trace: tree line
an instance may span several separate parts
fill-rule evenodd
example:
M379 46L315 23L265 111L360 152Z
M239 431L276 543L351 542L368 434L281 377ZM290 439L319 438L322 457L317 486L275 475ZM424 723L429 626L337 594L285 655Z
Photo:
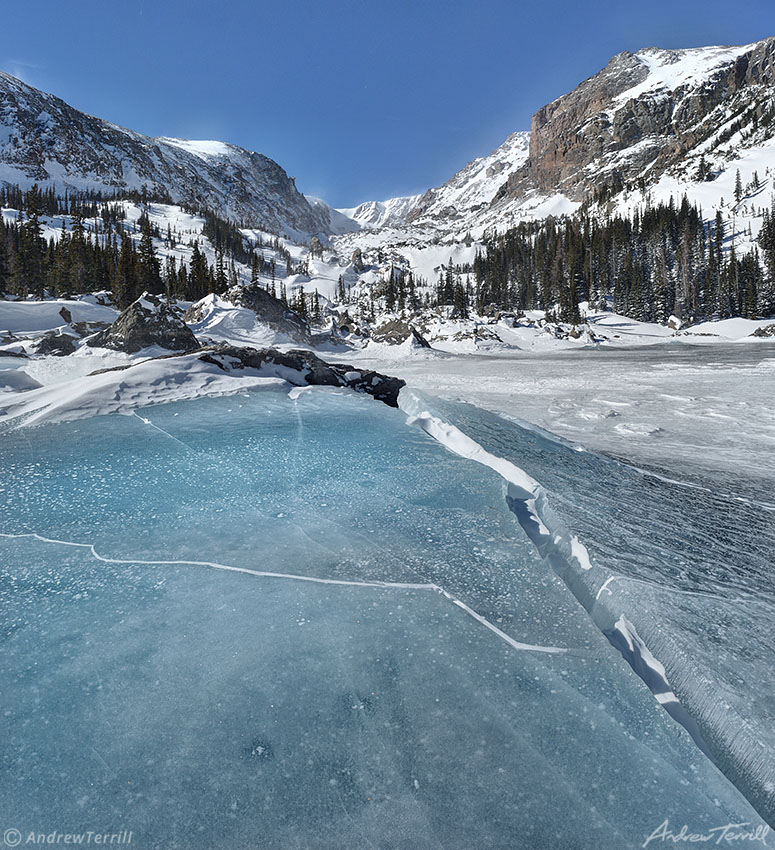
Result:
M161 260L154 246L154 238L162 240L166 248L174 249L180 238L168 225L165 235L148 218L148 194L138 193L135 201L143 206L135 235L125 224L126 215L124 205L115 199L77 195L58 197L33 185L26 193L13 186L0 188L0 205L19 210L16 220L7 222L0 216L0 292L19 297L67 296L91 291L110 290L118 307L125 307L145 291L190 300L198 300L211 292L222 293L239 281L235 262L250 266L252 281L257 282L259 273L275 277L275 258L266 259L259 245L249 245L233 223L225 221L209 210L198 211L205 219L202 235L215 247L215 262L209 263L198 239L193 240L189 265L171 255ZM57 238L44 239L41 217L45 215L63 216L62 227ZM64 216L69 217L70 229L65 226ZM283 248L275 237L278 248Z
M459 278L467 269L458 269L457 281L440 288L445 305L460 301L464 292L480 314L490 309L519 310L532 309L557 310L557 319L570 322L579 321L578 303L586 300L595 308L604 308L612 299L614 311L638 320L664 322L673 314L687 323L738 316L753 318L775 314L775 209L766 213L756 246L741 255L737 249L738 234L728 231L720 211L712 223L705 222L699 209L685 198L680 204L664 203L628 217L618 215L603 220L584 214L558 221L551 218L539 223L524 223L487 239L473 262L474 285L462 286Z

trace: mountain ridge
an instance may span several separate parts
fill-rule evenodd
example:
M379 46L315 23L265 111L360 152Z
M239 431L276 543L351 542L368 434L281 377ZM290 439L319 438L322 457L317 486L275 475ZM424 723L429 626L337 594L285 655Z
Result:
M0 181L26 188L35 183L41 186L53 185L74 190L163 190L177 203L213 207L229 218L291 236L330 235L327 217L308 203L282 167L266 156L229 143L186 140L163 137L154 138L76 109L54 95L45 93L0 70Z
M734 191L734 169L739 163L745 181L751 180L757 164L775 169L775 36L740 46L715 46L673 49L646 47L635 52L623 51L611 58L605 67L535 112L529 132L515 132L488 157L475 159L438 188L415 197L365 203L346 212L372 228L413 228L428 235L461 239L469 230L479 234L490 228L502 229L524 220L571 214L583 203L608 202L618 209L630 209L635 189L645 201L651 191L666 201L672 193L688 192L701 202L711 199L713 206L731 202ZM447 202L457 191L466 192L465 180L481 162L501 156L510 141L520 137L530 145L523 157L516 157L486 203L462 205ZM693 176L701 167L706 171L700 181ZM476 191L476 178L470 188Z
M306 242L312 235L342 237L361 230L383 233L388 240L408 238L461 240L528 220L573 213L581 204L596 203L631 209L635 191L645 202L651 192L666 199L670 191L687 192L716 206L729 200L734 166L740 163L746 180L752 180L757 168L775 169L775 36L746 45L666 49L651 47L617 53L604 68L535 112L529 132L517 131L486 156L473 159L440 186L415 195L365 202L351 208L334 209L320 199L303 197L283 169L271 159L229 143L146 136L79 111L0 71L0 181L29 185L34 182L79 188L139 189L145 186L165 189L176 202L213 207L226 216Z

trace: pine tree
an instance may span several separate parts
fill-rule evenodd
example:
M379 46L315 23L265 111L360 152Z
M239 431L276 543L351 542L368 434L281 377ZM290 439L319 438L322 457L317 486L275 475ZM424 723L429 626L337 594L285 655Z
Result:
M218 250L216 254L215 273L215 286L214 291L219 295L225 293L228 287L228 283L224 263L224 259L222 251Z
M168 256L166 259L164 277L165 294L168 302L172 301L178 293L178 275L176 265L176 260L174 256Z
M191 262L188 278L188 289L186 295L187 300L198 301L206 296L210 290L207 262L204 254L200 251L198 241L195 241L193 246Z
M6 245L5 247L4 228L2 225L2 217L0 217L0 294L7 293L10 282L10 273Z
M314 291L313 299L312 303L313 307L312 312L312 321L317 325L319 325L321 321L321 311L320 298L319 293L317 287Z
M458 278L454 286L453 297L452 301L453 305L453 316L462 319L469 319L469 313L468 299L464 287Z
M304 290L303 285L300 285L298 289L297 294L293 308L302 318L308 318L308 312L305 293Z
M148 216L144 211L138 222L141 230L141 238L137 253L137 280L140 293L147 292L154 294L160 294L164 289L164 285L161 279L160 264L154 248L151 224Z
M114 281L113 293L115 302L118 308L123 310L139 296L138 289L135 252L130 237L122 234L122 239L117 271Z

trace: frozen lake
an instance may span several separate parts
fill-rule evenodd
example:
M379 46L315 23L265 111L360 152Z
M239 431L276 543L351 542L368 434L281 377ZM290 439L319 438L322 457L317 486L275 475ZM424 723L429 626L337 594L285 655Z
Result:
M757 496L774 503L771 493L775 475L775 408L772 403L775 386L775 343L757 342L688 344L676 342L637 348L561 351L536 354L515 352L505 355L423 355L399 359L373 360L362 354L362 364L376 364L407 381L408 385L451 399L464 400L515 419L533 423L576 444L693 480L706 481L708 476L732 491Z
M673 684L704 718L688 656L704 643L713 686L723 690L738 669L740 694L759 692L747 709L728 699L732 721L759 730L770 720L771 600L757 594L771 530L743 558L744 523L764 522L756 505L735 503L728 538L715 548L705 539L724 502L561 446L481 411L417 396L406 402L453 422L494 454L509 458L543 483L558 518L585 542L594 561L574 592L538 552L507 502L504 481L496 472L449 452L398 411L353 395L316 391L291 399L278 391L146 408L139 416L110 416L1 434L3 658L1 681L4 753L0 811L24 834L30 831L132 830L135 847L213 847L616 848L639 846L664 821L704 828L762 820L661 705L602 632L603 618L624 614L647 642L678 617L660 652L673 652ZM745 666L734 665L740 631L709 627L707 595L720 611L745 611L752 634ZM615 573L640 582L608 582L605 603L591 616L581 603ZM727 655L714 651L705 634L716 635ZM710 746L724 753L726 726ZM764 788L760 769L745 790ZM726 769L742 771L734 752Z

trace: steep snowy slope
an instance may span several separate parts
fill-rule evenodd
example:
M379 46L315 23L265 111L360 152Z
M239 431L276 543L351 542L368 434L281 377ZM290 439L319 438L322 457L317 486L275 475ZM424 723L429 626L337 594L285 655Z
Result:
M322 199L313 196L305 195L305 199L315 211L319 213L328 224L327 232L332 235L349 233L359 230L361 226L359 222L355 220L344 212L331 207Z
M476 239L487 229L504 229L523 220L572 214L585 202L599 202L601 210L632 212L636 205L681 198L685 194L701 205L709 218L722 208L726 220L735 220L743 239L750 224L755 237L762 208L768 206L775 167L775 37L745 46L666 50L654 48L616 55L603 70L535 113L529 134L517 132L489 156L474 160L442 186L415 197L368 203L344 212L368 228L380 229L385 240L394 243L413 238L461 240L469 231ZM743 198L734 199L737 169L741 172Z
M317 233L327 235L331 231L327 215L309 204L283 169L270 158L224 142L152 138L78 111L56 97L37 90L0 71L0 181L27 187L35 183L42 186L55 184L59 188L116 190L141 189L163 190L173 201L208 206L224 216L282 234L304 238Z
M487 208L502 184L526 162L529 152L529 132L516 132L488 156L475 159L458 172L448 181L439 188L428 190L418 203L412 208L407 217L409 223L438 223L444 226L463 225L474 220L477 213Z
M466 229L477 224L477 215L485 211L501 186L527 160L529 147L529 133L517 131L489 155L473 160L440 187L430 189L423 194L380 201L366 202L355 208L339 210L368 229L395 229L401 231L416 229L426 233L436 231L465 233Z

